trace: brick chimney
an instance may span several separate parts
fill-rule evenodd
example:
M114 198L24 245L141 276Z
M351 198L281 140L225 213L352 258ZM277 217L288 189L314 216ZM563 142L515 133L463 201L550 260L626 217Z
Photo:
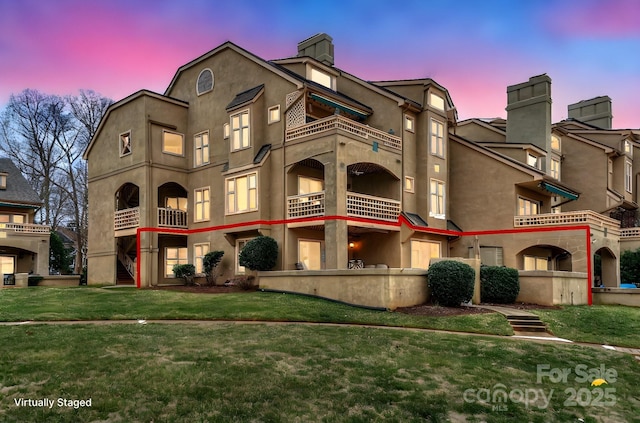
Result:
M329 66L334 66L334 46L332 42L332 37L331 37L325 33L319 33L299 43L298 44L298 57L307 56L311 57Z
M532 144L548 152L551 152L551 78L544 74L532 77L526 82L507 87L507 116L506 139L507 143L527 143ZM547 172L547 160L543 160L542 171Z
M601 96L589 100L585 100L568 106L568 117L573 118L585 123L596 126L603 129L612 129L612 109L611 98L607 96Z

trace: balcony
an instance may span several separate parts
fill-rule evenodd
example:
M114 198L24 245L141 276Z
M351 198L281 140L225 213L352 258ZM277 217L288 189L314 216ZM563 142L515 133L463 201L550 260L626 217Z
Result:
M187 212L182 210L177 209L167 208L158 207L157 222L158 227L188 228L187 216Z
M628 228L625 228L621 229L621 232L620 237L623 238L640 238L640 227L632 227Z
M49 234L51 230L50 226L28 223L0 223L0 230L5 231L12 231L17 233L34 234Z
M620 232L619 221L590 210L578 211L520 216L514 216L514 228L529 227L554 226L579 225L589 225L591 228L612 231L616 234Z
M359 123L338 115L318 120L298 127L287 129L285 137L285 141L290 141L308 136L325 133L330 131L341 130L349 133L364 140L376 141L389 148L398 151L402 151L402 141L400 137L373 128Z
M401 207L400 201L391 199L356 193L347 192L347 216L397 222ZM297 218L321 216L325 215L325 191L316 193L297 195L288 197L288 214L289 218Z
M135 207L116 211L114 219L114 228L116 231L131 228L135 228L140 226L140 207Z

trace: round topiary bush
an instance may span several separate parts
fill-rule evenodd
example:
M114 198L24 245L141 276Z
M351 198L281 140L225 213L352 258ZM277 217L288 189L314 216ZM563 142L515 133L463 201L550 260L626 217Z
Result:
M239 264L251 270L265 271L273 269L277 261L278 251L278 247L277 242L273 238L266 236L259 236L247 242L239 255Z
M431 294L435 303L445 306L458 307L461 303L470 301L473 296L475 275L474 269L470 266L461 262L450 260L435 262L429 267L427 275L428 281L428 285L431 290Z
M520 287L518 270L500 266L482 266L480 271L481 287L481 298L482 302L506 304L514 303L518 295Z

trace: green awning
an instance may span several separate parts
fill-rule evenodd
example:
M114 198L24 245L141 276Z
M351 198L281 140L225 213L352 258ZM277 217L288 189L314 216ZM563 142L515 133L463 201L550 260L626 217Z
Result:
M547 182L541 182L540 185L541 188L552 193L563 197L569 200L577 200L579 196L578 194L574 193L562 188Z
M310 96L313 99L321 103L334 108L341 110L345 112L356 116L362 119L369 117L367 113L360 110L355 109L339 102L335 100L322 96L315 93L311 93Z

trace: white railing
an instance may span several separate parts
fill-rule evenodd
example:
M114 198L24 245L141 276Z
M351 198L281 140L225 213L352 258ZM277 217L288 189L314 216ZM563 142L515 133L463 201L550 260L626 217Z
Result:
M134 261L130 258L130 256L121 250L119 248L118 253L118 258L119 260L123 265L126 269L130 276L135 280L136 269L136 265Z
M157 222L159 227L168 227L183 228L187 228L187 212L177 209L165 208L159 207L158 209Z
M319 216L324 215L325 211L325 194L323 190L322 192L297 195L288 197L288 217L292 218Z
M616 231L620 231L619 221L589 210L579 211L519 216L514 216L514 227L550 226L575 225L589 225L592 227L610 229Z
M349 216L369 218L396 222L400 213L401 209L400 201L356 193L347 193L347 215Z
M620 237L623 238L640 237L640 227L632 227L630 228L625 228L621 229Z
M140 211L139 207L131 208L115 211L114 226L115 230L138 227L140 224Z
M332 116L327 118L321 119L298 127L287 129L286 134L286 141L290 141L295 139L328 131L340 129L364 139L372 138L381 141L383 145L395 149L402 150L402 141L400 137L385 132L356 122L341 116Z
M0 226L0 230L9 230L20 233L40 233L38 234L50 233L51 229L49 226L36 224L26 223L2 223Z

